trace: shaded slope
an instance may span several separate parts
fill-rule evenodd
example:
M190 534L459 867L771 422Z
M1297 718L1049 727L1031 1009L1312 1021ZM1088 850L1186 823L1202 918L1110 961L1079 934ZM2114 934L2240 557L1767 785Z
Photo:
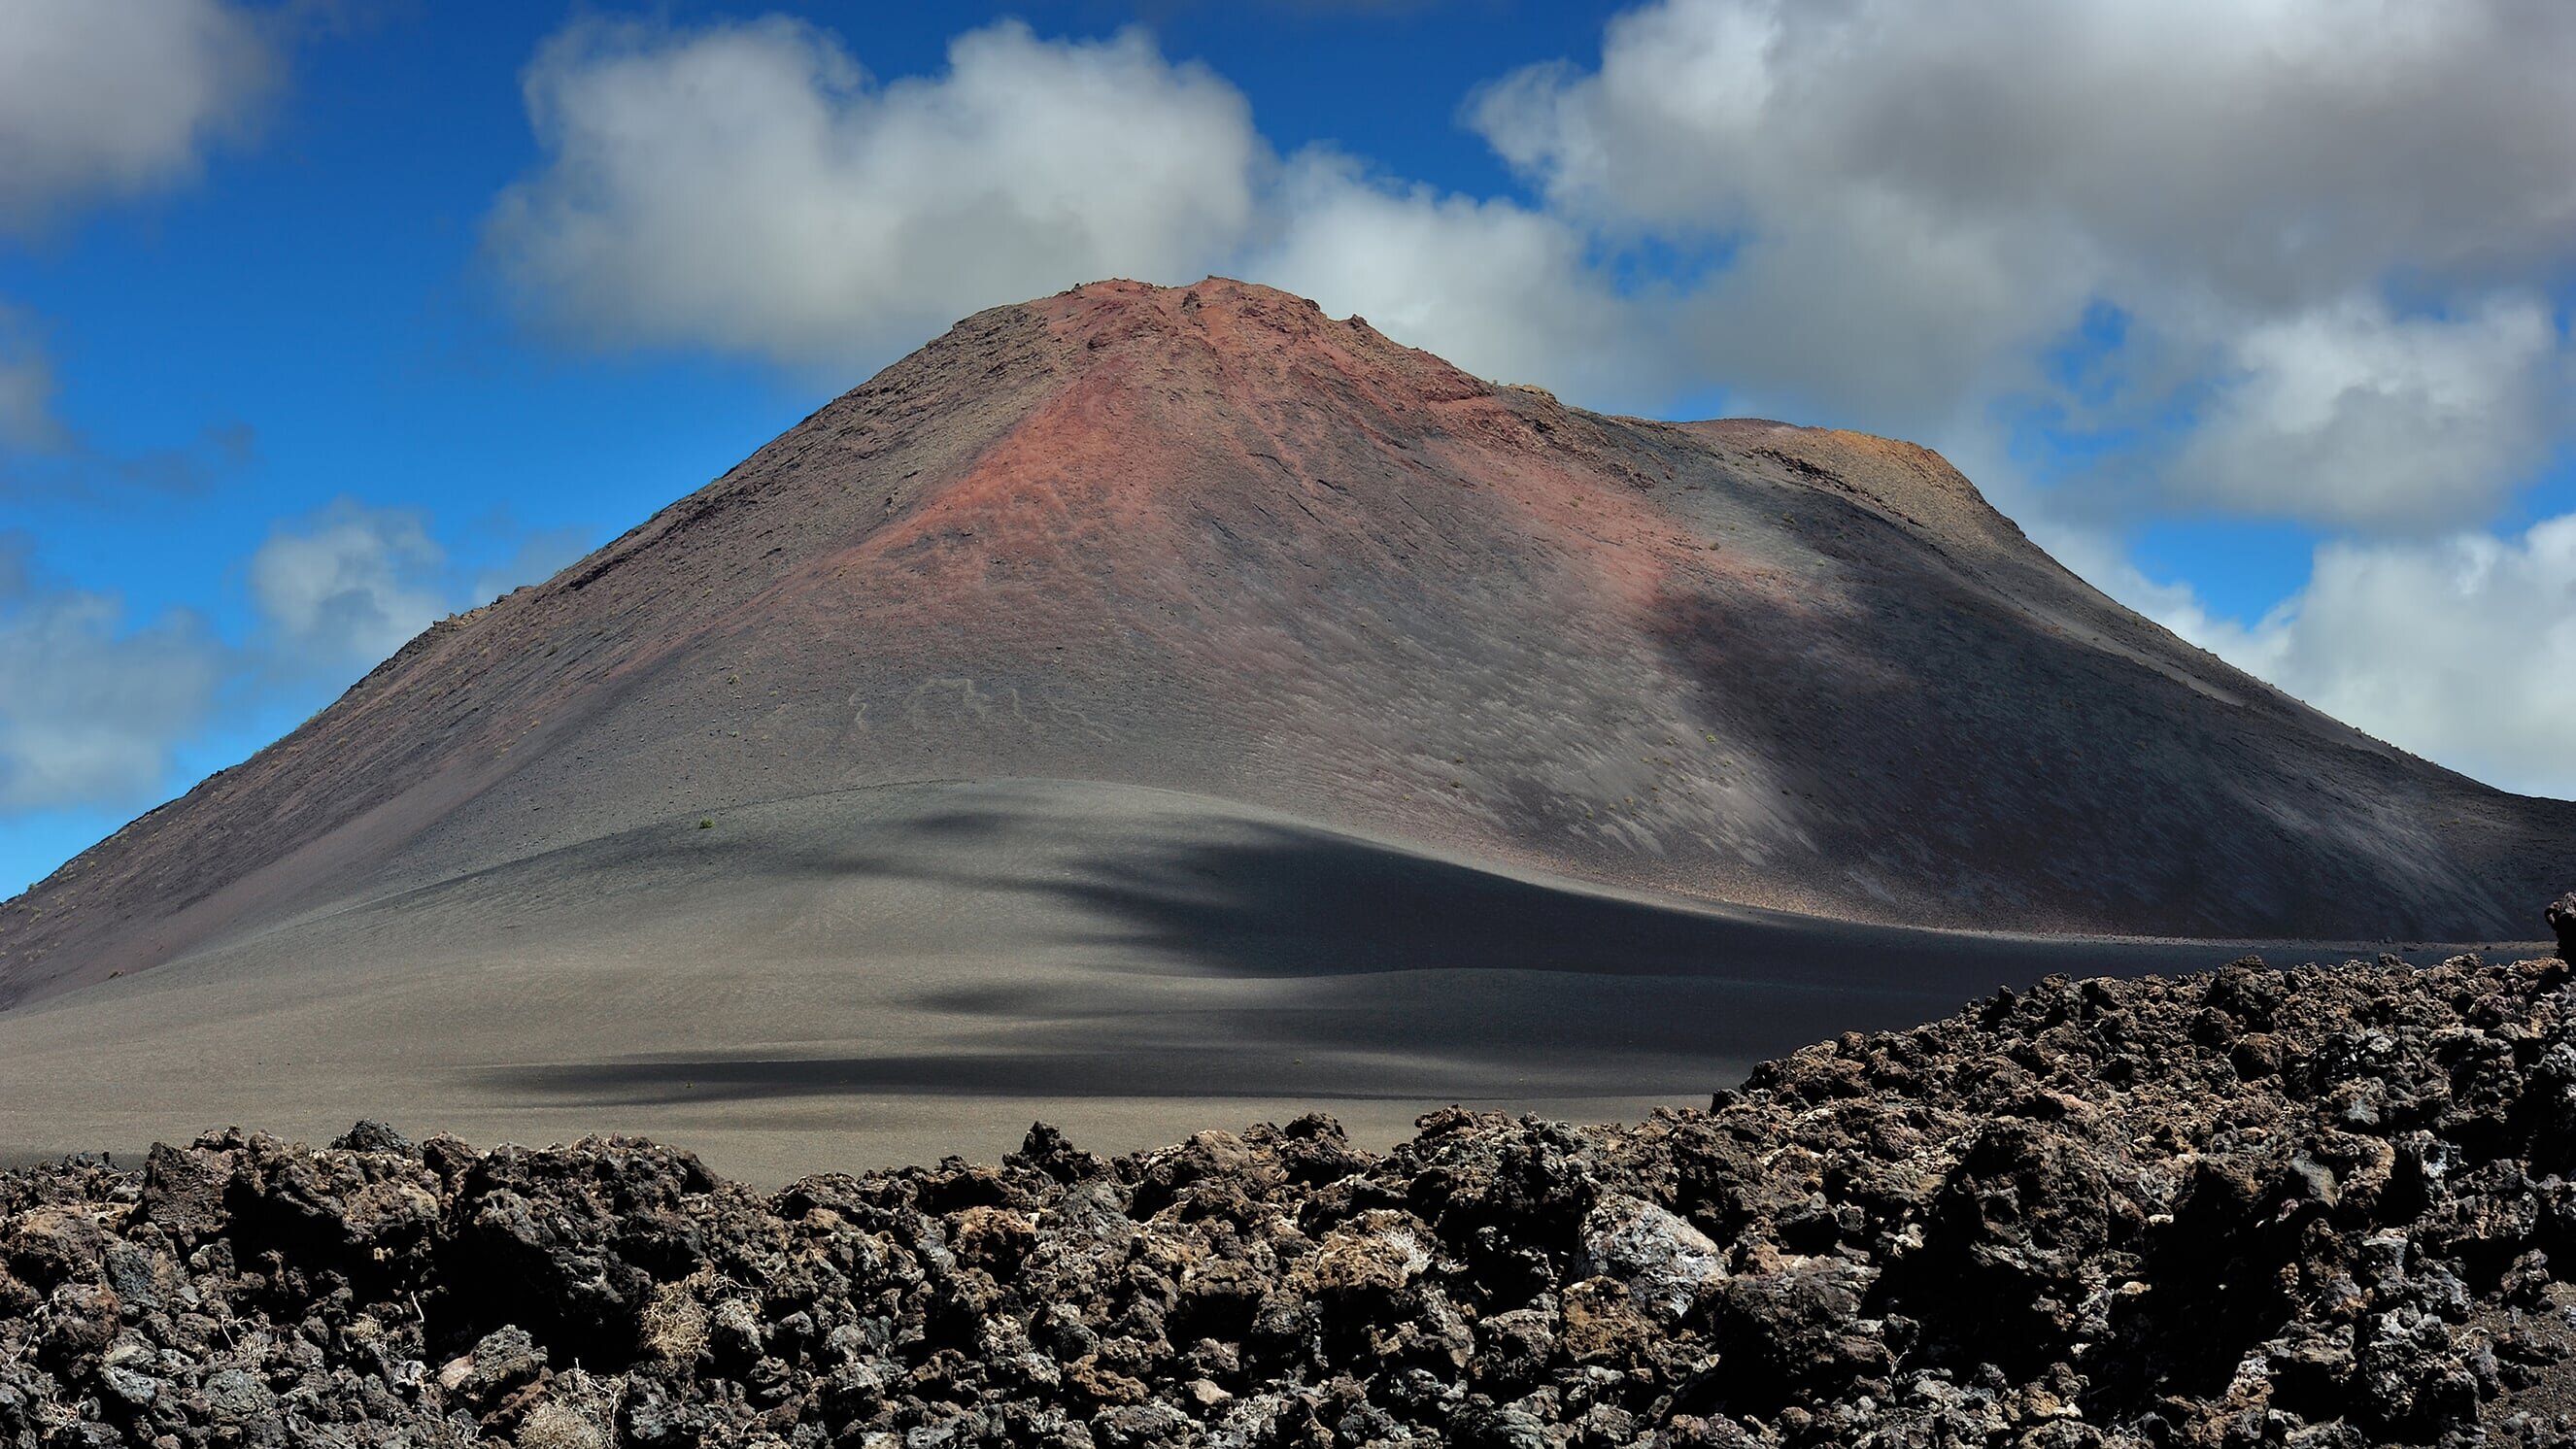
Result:
M337 901L423 885L663 819L906 780L1039 776L1148 784L1289 811L1316 822L1626 886L1852 918L2036 930L2298 937L2495 935L2576 861L2576 807L2501 795L2342 728L2122 610L2048 561L1933 454L1901 444L1761 423L1663 424L1583 414L1530 389L1497 388L1278 292L1215 280L1185 291L1114 282L976 316L555 580L430 631L297 733L92 850L0 913L0 999L22 999L177 957Z

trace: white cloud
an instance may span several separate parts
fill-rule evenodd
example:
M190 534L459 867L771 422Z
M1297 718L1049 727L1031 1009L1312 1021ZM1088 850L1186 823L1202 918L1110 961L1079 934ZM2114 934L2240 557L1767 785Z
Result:
M704 343L796 362L842 362L913 344L967 312L1108 275L1189 280L1232 253L1255 211L1255 185L1268 156L1239 92L1200 66L1168 64L1140 31L1097 43L1048 43L1013 21L958 37L945 76L874 84L833 38L800 21L776 17L685 33L627 24L580 22L545 46L526 75L526 101L547 163L501 198L488 230L500 262L540 313L579 336L604 343Z
M199 728L211 712L226 666L225 650L193 616L177 612L138 629L127 627L122 604L112 595L80 591L31 592L23 561L0 567L0 811L78 804L135 805L151 797L168 771L172 746Z
M1541 380L1580 395L1654 395L1675 386L1675 361L1636 303L1619 295L1590 264L1585 234L1555 217L1502 200L1481 200L1371 181L1349 159L1317 151L1292 161L1277 199L1281 233L1250 259L1246 270L1270 283L1312 298L1336 315L1365 315L1379 330L1485 377L1508 381Z
M1693 313L1707 366L1738 391L1902 430L1931 430L2045 385L2042 349L2101 301L2124 309L2146 349L2186 363L2108 422L2134 422L2217 378L2244 383L2175 479L2228 490L2242 507L2332 522L2408 519L2480 506L2527 480L2535 404L2560 375L2562 344L2521 287L2576 258L2576 8L2496 0L2436 6L2338 0L2115 0L2080 6L2032 0L1959 7L1876 0L1657 0L1612 22L1597 72L1543 66L1502 80L1479 97L1473 115L1497 150L1539 180L1554 210L1613 236L1705 237L1738 246L1738 263L1710 279ZM2391 321L2380 290L2399 275L2461 322Z
M1792 418L1863 422L1869 431L1919 436L1955 425L1987 399L2032 385L2038 350L2082 312L2091 281L2077 251L2047 236L2020 233L2009 224L1934 224L1915 199L1882 190L1861 190L1743 238L1732 266L1708 278L1685 305L1683 322L1702 373L1732 389L1738 409Z
M191 176L208 142L236 131L276 72L270 47L247 12L218 0L7 0L0 4L0 158L0 229L30 229L81 202L139 194Z
M2576 213L2576 94L2563 81L2576 52L2576 11L2509 0L2427 6L2392 0L2111 0L2085 5L2019 0L1960 7L1882 0L1657 0L1612 22L1597 74L1545 67L1509 78L1480 99L1477 120L1504 155L1533 170L1570 209L1629 221L1752 230L1870 191L1906 198L1918 225L1984 230L2000 218L2097 243L2113 256L2158 270L2181 269L2233 296L2334 295L2398 262L2460 275L2509 275L2566 253Z
M2528 792L2576 799L2576 758L2568 751L2569 721L2576 718L2576 514L2549 519L2514 537L2474 532L2420 542L2333 542L2319 548L2307 587L2254 626L2239 625L2203 614L2185 592L2168 589L2165 621L2188 638L2367 732L2495 784Z
M469 529L468 558L457 558L432 535L428 515L416 509L371 507L344 498L314 512L278 522L246 564L246 581L261 624L258 643L272 671L287 676L336 673L351 665L373 666L446 614L485 604L520 586L541 581L588 551L589 534L568 528L527 532L503 515Z
M311 516L280 525L249 560L248 579L254 601L284 650L301 664L318 667L384 659L445 612L451 588L441 574L446 554L428 533L424 516L412 510L366 508L344 500Z
M2542 467L2552 451L2554 429L2570 401L2555 322L2544 299L2528 295L2492 295L2472 315L2449 319L2396 317L2377 299L2357 298L2252 325L2233 342L2234 380L2187 443L2173 471L2178 491L2224 507L2249 499L2310 518L2346 523L2380 524L2481 516Z
M1212 270L1240 271L1374 318L1394 334L1483 373L1635 395L1669 388L1673 361L1639 344L1640 309L1590 266L1583 230L1505 200L1477 200L1368 178L1354 160L1317 150L1280 165L1257 133L1241 93L1202 67L1169 64L1138 31L1104 42L1048 42L1013 21L959 37L945 75L875 84L829 34L776 16L686 33L631 25L580 23L544 47L527 75L528 106L548 163L502 196L488 226L494 254L540 316L594 344L704 344L796 364L850 365L906 349L970 311L1113 275L1186 282Z
M346 500L278 524L244 569L256 621L241 643L225 640L196 614L178 610L139 625L114 593L68 586L36 569L26 535L0 534L0 815L61 806L131 808L162 796L175 754L228 709L335 688L396 650L437 617L543 577L580 549L580 540L565 532L524 533L504 523L483 529L495 557L479 568L450 558L415 511L372 509Z

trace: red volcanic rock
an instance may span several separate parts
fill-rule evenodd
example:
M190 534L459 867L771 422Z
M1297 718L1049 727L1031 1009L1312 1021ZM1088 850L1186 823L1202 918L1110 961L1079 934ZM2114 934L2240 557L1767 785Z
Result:
M1215 279L1184 289L1112 281L976 315L552 580L433 627L291 735L112 836L0 911L0 1003L129 972L345 902L484 871L655 822L898 782L1041 777L1160 787L1289 813L1341 831L1642 890L1866 920L2055 932L2470 939L2511 933L2527 902L2576 868L2576 806L2497 793L2341 726L2121 608L2050 561L1936 454L1904 443L1752 420L1679 424L1603 416L1481 379L1281 292Z

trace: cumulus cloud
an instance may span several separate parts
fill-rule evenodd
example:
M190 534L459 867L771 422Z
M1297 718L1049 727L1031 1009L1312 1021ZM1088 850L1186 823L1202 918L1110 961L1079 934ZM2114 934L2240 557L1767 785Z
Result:
M451 586L441 575L447 556L428 531L426 517L415 510L367 508L345 500L311 516L280 525L248 562L248 581L255 604L280 645L299 663L317 668L385 658L445 612Z
M794 364L856 365L908 348L967 312L1111 275L1184 282L1216 269L1244 272L1377 319L1397 335L1495 377L1534 378L1632 397L1668 389L1674 373L1634 332L1642 311L1591 265L1584 230L1512 202L1455 196L1370 175L1358 160L1318 149L1280 163L1257 132L1242 94L1202 66L1169 63L1138 30L1101 42L1047 41L1012 21L958 37L943 75L877 84L835 38L803 22L778 17L693 31L584 21L547 44L527 72L525 96L547 164L502 195L487 226L494 255L538 316L593 344L704 344Z
M2246 627L2199 613L2185 595L2168 594L2182 608L2166 622L2213 651L2363 730L2496 784L2532 793L2576 798L2576 762L2567 749L2569 719L2576 718L2576 514L2552 518L2514 536L2474 532L2414 542L2334 541L2319 548L2308 585L2259 623Z
M2517 0L2430 6L2338 0L2122 0L2079 6L2017 0L1960 8L1884 0L1658 0L1612 22L1597 73L1547 66L1504 79L1478 101L1476 120L1504 155L1534 171L1569 208L1626 220L1761 231L1779 219L1865 191L1906 198L1913 224L1980 229L2002 216L2155 271L2185 270L2231 296L2332 295L2397 263L2464 276L2509 276L2565 254L2576 213L2576 96L2562 81L2576 50L2576 13Z
M139 622L117 594L66 584L36 568L26 534L0 534L0 815L56 807L132 808L159 797L170 785L175 751L223 717L267 703L310 700L384 658L439 616L541 579L580 550L580 540L565 532L524 533L503 521L481 530L495 555L479 566L457 559L441 546L418 511L371 508L345 500L278 524L243 569L254 617L239 639L226 639L202 616L181 609Z
M344 498L313 512L278 522L243 571L260 624L256 646L270 672L287 675L338 674L350 666L370 666L389 656L439 617L485 604L526 584L541 582L588 551L592 539L581 529L527 530L501 511L463 530L460 550L452 551L432 533L430 516L418 509L375 507Z
M1739 390L1921 430L1979 412L2010 392L2045 388L2044 347L2101 303L2121 308L2145 343L2200 366L2165 375L2163 394L2129 399L2124 421L2157 413L2198 388L2233 389L2173 482L2185 492L2222 488L2239 507L2325 521L2408 520L2490 501L2528 477L2533 408L2562 366L2563 343L2520 287L2576 255L2576 10L2505 0L2428 7L2321 0L2122 0L2079 7L2029 0L1956 8L1883 0L1658 0L1612 22L1597 71L1543 66L1498 81L1474 103L1474 120L1501 153L1536 179L1556 211L1612 235L1701 235L1735 245L1739 262L1711 279L1696 310L1710 368ZM2380 290L2399 275L2460 322L2394 321Z
M275 74L275 57L250 14L221 0L10 0L0 11L0 167L0 229L30 230L80 203L137 194L191 176L208 143L238 131Z
M1739 410L1793 418L1863 422L1870 431L1925 436L1953 427L1985 400L2032 386L2041 347L2082 314L2089 289L2085 268L2070 250L2002 223L1933 226L1911 197L1863 190L1738 240L1733 265L1710 277L1684 301L1682 323L1700 375L1728 387Z
M2553 433L2570 397L2556 326L2545 299L2526 294L2496 294L2464 318L2397 317L2378 299L2359 297L2254 324L2233 341L2233 376L2172 470L2178 491L2222 507L2252 497L2307 518L2354 524L2405 523L2482 515L2540 469L2553 452Z
M707 343L797 363L841 362L912 344L969 311L1107 275L1192 276L1230 255L1251 219L1265 151L1241 94L1201 66L1169 64L1140 30L1103 42L1049 43L1013 21L958 37L943 76L875 83L833 37L799 21L777 17L689 32L601 21L579 22L545 46L525 76L526 103L547 163L504 195L489 223L490 245L538 313L577 336L609 344Z
M122 603L110 593L38 589L21 543L0 540L0 811L82 804L141 804L164 782L173 746L199 729L212 711L226 667L226 652L198 617L180 611L132 628Z
M1542 380L1580 394L1639 397L1671 390L1677 379L1666 341L1642 326L1640 308L1591 265L1585 234L1560 219L1504 200L1480 200L1371 179L1349 158L1317 151L1291 163L1278 197L1281 231L1250 259L1247 270L1273 284L1315 299L1331 313L1364 315L1387 334L1499 381Z

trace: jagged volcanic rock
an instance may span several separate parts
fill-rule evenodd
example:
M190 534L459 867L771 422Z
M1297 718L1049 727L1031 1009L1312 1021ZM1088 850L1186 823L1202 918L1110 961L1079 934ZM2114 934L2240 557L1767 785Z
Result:
M2345 729L2121 609L2053 564L1936 455L1906 444L1758 421L1671 424L1595 415L1480 379L1280 292L1216 279L1185 289L1110 282L979 314L553 580L432 629L290 737L123 830L0 911L0 1001L33 999L410 889L503 871L620 833L902 782L1044 777L1167 788L1578 879L1869 921L1990 929L2305 939L2488 940L2576 864L2576 806L2500 795ZM745 855L661 888L723 901Z
M154 1151L140 1173L85 1163L0 1176L0 1443L681 1445L1220 1446L2285 1445L2576 1444L2576 994L2565 962L2457 959L2421 972L2392 962L2273 970L2251 961L2183 979L2049 981L1912 1031L1841 1038L1773 1063L1711 1105L1619 1129L1443 1111L1391 1155L1357 1153L1322 1116L1103 1161L1042 1126L1005 1162L812 1177L768 1198L712 1177L692 1157L629 1139L485 1152L367 1124L323 1151L233 1131Z

